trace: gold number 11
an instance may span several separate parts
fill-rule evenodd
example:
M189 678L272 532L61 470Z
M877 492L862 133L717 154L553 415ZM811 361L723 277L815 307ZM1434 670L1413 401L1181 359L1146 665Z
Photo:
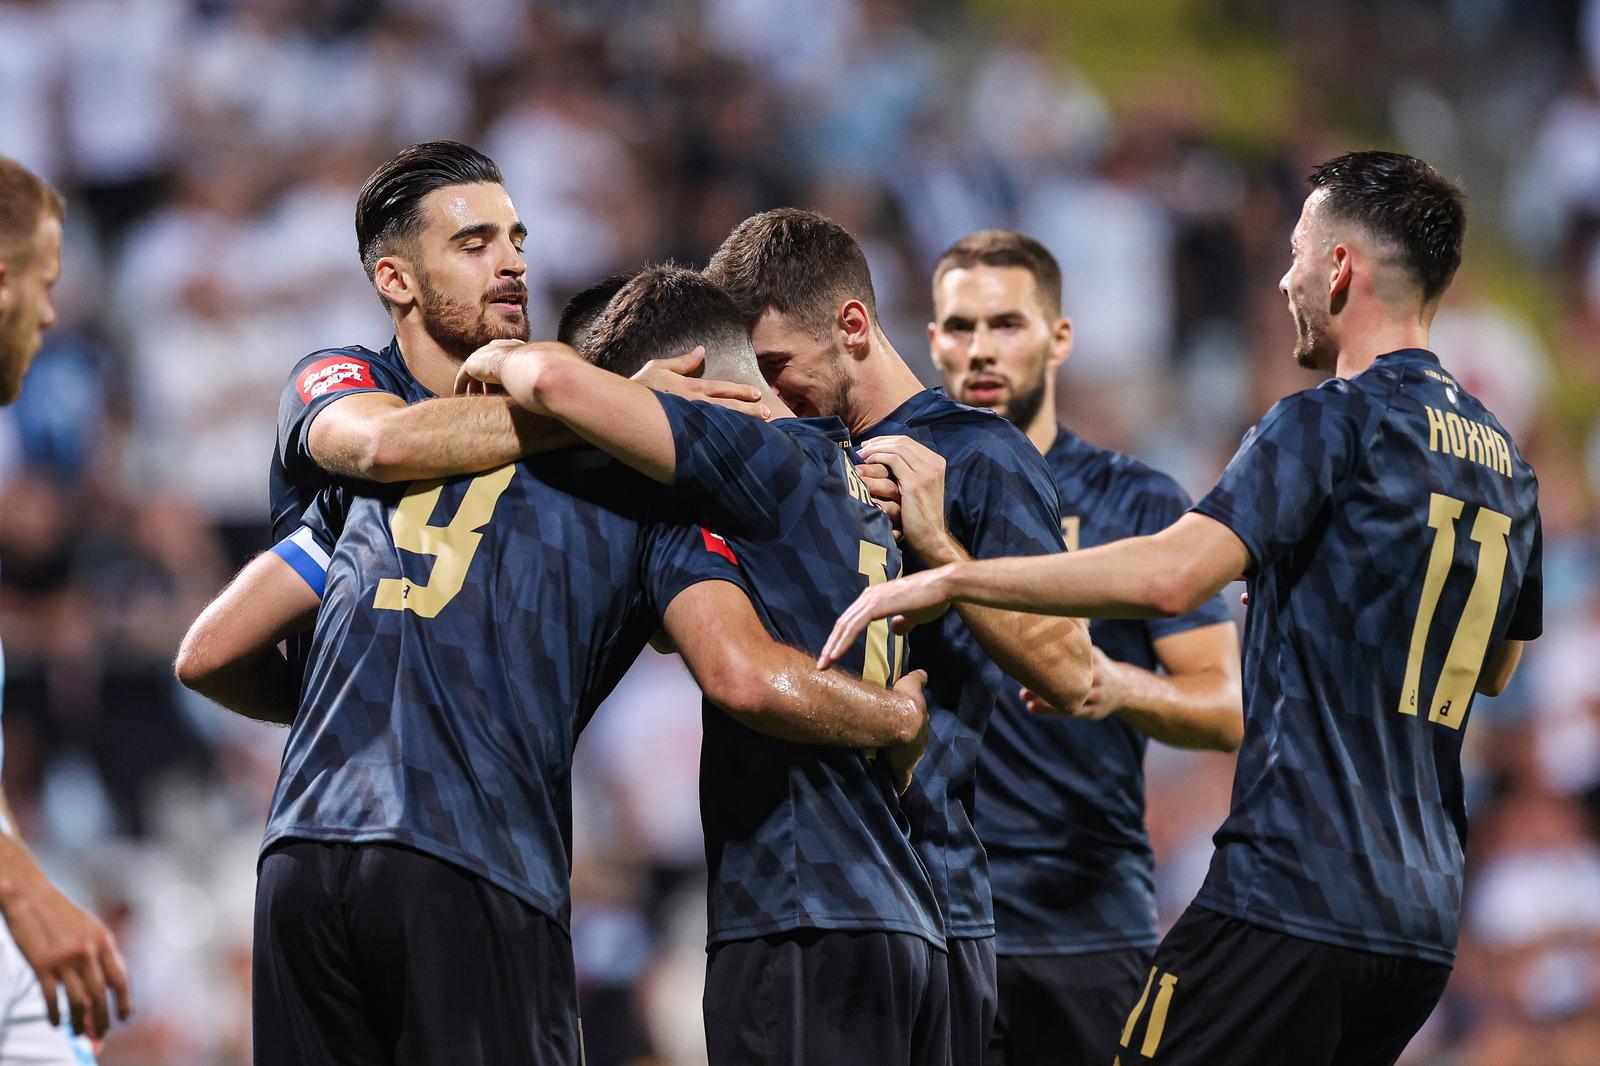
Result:
M1508 554L1507 538L1512 524L1508 516L1481 506L1470 535L1479 548L1475 577L1460 621L1455 630L1430 706L1427 720L1459 730L1482 667L1503 584ZM1416 715L1419 711L1422 662L1435 611L1454 556L1457 522L1463 511L1464 501L1434 492L1431 497L1428 524L1435 532L1413 630L1399 708L1401 714Z

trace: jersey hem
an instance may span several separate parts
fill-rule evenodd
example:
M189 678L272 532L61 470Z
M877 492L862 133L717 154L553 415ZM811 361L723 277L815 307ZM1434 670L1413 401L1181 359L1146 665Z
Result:
M1193 905L1275 932L1333 946L1375 954L1403 957L1453 967L1456 952L1441 947L1378 934L1356 934L1309 920L1279 914L1267 915L1252 912L1248 907L1223 904L1204 891L1195 897Z
M767 936L813 929L832 931L855 931L901 933L916 936L927 941L942 951L946 950L945 938L916 923L876 919L866 920L858 918L810 915L802 918L784 919L740 926L714 931L707 936L707 949L726 943L755 939Z
M1153 951L1160 943L1160 937L1153 933L1149 937L1134 939L1121 938L1113 940L1083 941L1068 943L1045 943L1041 942L1021 943L998 936L996 946L998 955L1035 957L1050 956L1072 956L1119 951Z
M554 922L570 936L569 920L563 916L561 907L508 875L484 867L470 855L408 832L404 836L390 829L346 830L327 828L313 830L292 828L266 835L258 853L258 867L269 848L279 843L294 840L352 844L392 844L416 851L452 865L509 893Z

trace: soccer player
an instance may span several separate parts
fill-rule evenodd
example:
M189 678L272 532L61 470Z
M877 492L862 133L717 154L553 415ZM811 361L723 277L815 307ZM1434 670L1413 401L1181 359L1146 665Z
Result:
M59 1066L94 1062L88 1037L102 1037L110 1026L112 993L118 1018L125 1020L132 1011L128 978L112 934L96 918L76 906L51 884L20 837L4 795L0 793L0 931L0 1061ZM0 407L15 402L44 332L56 322L51 291L59 276L64 201L47 183L12 159L0 156ZM68 1001L73 1037L60 1031L60 993ZM0 688L5 673L0 657Z
M709 1058L713 1065L946 1063L948 991L944 931L930 882L900 822L900 809L877 764L857 745L818 746L758 733L717 711L713 695L706 716L700 794L710 878L708 959L705 1004ZM630 280L593 325L586 344L593 366L561 347L486 348L467 360L463 373L501 386L531 411L557 417L590 441L672 489L715 533L707 545L735 560L768 633L792 647L818 650L832 625L832 605L847 603L861 587L900 572L891 523L853 470L847 429L838 418L797 419L769 392L763 397L779 417L773 422L651 391L625 378L654 353L703 344L709 370L732 382L762 382L741 315L728 296L700 273L655 267ZM904 659L904 645L884 625L868 633L848 665L879 685L894 682ZM909 766L890 751L880 756L903 786L909 783ZM725 633L739 623L720 619Z
M730 293L744 318L765 378L796 414L840 416L851 430L864 462L878 467L877 491L898 493L897 511L910 570L971 558L1058 553L1062 547L1058 494L1045 461L1018 429L992 413L968 408L921 384L878 326L870 272L859 245L842 227L812 212L784 208L751 217L738 225L714 255L706 271ZM927 669L932 738L906 803L917 845L939 895L950 952L952 1062L980 1063L995 1011L994 919L985 853L973 825L975 770L980 740L1010 674L1057 707L1077 708L1091 688L1090 648L1086 628L1076 621L963 605L910 641L910 664Z
M1083 708L1057 719L1030 713L1014 683L1006 684L979 753L976 826L989 858L997 929L999 1009L987 1059L991 1064L1110 1063L1116 1047L1108 1018L1120 1018L1139 993L1158 939L1153 856L1144 821L1144 755L1149 737L1177 747L1233 751L1243 731L1238 632L1219 596L1194 611L1174 618L1093 622L1095 683ZM1062 530L1068 551L1160 531L1179 518L1192 502L1171 478L1125 455L1092 445L1057 423L1054 376L1073 345L1071 323L1061 312L1061 275L1055 259L1039 242L1015 231L991 229L967 235L943 252L934 270L930 347L950 395L961 402L994 410L1016 425L1045 457L1060 493Z
M1297 332L1296 360L1335 376L1276 405L1247 437L1214 490L1164 532L1043 560L1001 560L951 566L869 590L841 620L832 639L846 641L873 619L908 614L902 626L957 600L1102 617L1145 617L1193 610L1243 572L1250 583L1245 655L1246 727L1232 800L1202 892L1159 946L1143 989L1119 1033L1121 1063L1392 1064L1432 1010L1448 979L1458 935L1466 822L1459 749L1474 695L1501 693L1542 623L1541 539L1535 475L1495 417L1427 350L1429 326L1460 260L1466 218L1461 191L1419 159L1387 152L1356 152L1318 166L1291 240L1292 264L1281 282Z

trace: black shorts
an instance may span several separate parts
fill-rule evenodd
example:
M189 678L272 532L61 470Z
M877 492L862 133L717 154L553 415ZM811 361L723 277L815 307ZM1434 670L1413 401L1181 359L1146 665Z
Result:
M1437 1004L1451 971L1446 965L1324 944L1270 930L1192 905L1160 944L1138 996L1119 1033L1121 1066L1151 1062L1167 1066L1230 1064L1234 1066L1386 1066L1394 1062Z
M508 893L448 863L399 846L291 841L272 847L259 866L254 935L254 1062L259 1066L305 1066L310 1063L479 1066L577 1066L581 1059L571 938L558 923Z
M1064 955L1001 955L998 960L999 1009L984 1061L988 1066L1107 1066L1116 1054L1118 1033L1149 972L1151 952L1145 948Z
M919 936L891 932L802 930L712 946L708 960L704 1008L709 1064L717 1066L942 1066L948 1064L948 979L945 953Z
M975 1065L982 1063L995 1021L998 1002L995 938L991 935L983 938L952 938L948 939L950 978L950 1062L957 1065L969 1063Z

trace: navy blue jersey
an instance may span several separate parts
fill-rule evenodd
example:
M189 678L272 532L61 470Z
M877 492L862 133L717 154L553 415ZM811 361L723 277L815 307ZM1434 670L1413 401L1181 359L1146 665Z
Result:
M1229 817L1215 837L1216 851L1197 904L1282 932L1321 942L1449 964L1457 942L1466 824L1460 757L1463 730L1484 662L1506 640L1539 636L1543 603L1536 477L1498 421L1424 350L1388 353L1352 380L1335 379L1279 402L1253 429L1211 493L1194 508L1233 529L1251 555L1244 658L1245 727Z
M976 825L989 857L996 913L997 949L1004 954L1066 954L1154 947L1158 941L1153 855L1145 825L1144 755L1149 738L1115 715L1100 721L1047 718L1030 714L1022 704L1017 681L1007 679L979 756ZM1161 531L1190 508L1189 496L1170 477L1124 454L1094 446L1059 426L1057 438L1045 456L1062 500L1061 527L1068 551ZM1095 619L1090 630L1093 643L1111 659L1151 671L1159 668L1154 643L1164 637L1231 620L1220 595L1193 612L1176 617L1141 620Z
M387 392L411 403L434 396L411 375L395 339L378 353L359 346L318 350L302 358L295 366L279 400L277 441L270 469L269 481L272 539L280 543L295 531L304 512L313 506L320 492L327 486L352 484L320 467L309 453L307 440L312 420L331 402L359 392ZM302 672L310 654L310 634L292 636L287 643L290 664Z
M670 526L655 525L670 510L662 489L597 452L575 449L472 476L394 485L369 485L304 514L309 525L344 524L317 532L323 545L335 541L297 718L290 732L263 847L285 838L402 844L462 867L565 924L569 915L570 777L575 737L656 626L645 589L660 603L700 580L740 580L732 563L715 553L683 554Z
M942 947L944 942L937 902L886 772L860 749L797 744L758 734L707 704L700 783L710 882L708 904L712 944L804 928L882 930L917 934ZM818 655L837 618L868 585L899 577L902 566L889 519L872 503L850 460L847 431L839 419L785 420L772 424L705 404L662 395L676 446L675 490L725 541L709 535L698 548L735 558L763 625L775 640ZM840 665L878 683L891 684L903 668L904 644L884 622L871 627Z
M932 878L951 937L983 937L995 930L987 860L972 819L979 746L1001 692L1011 684L978 643L955 610L911 633L909 666L928 670L927 702L931 718L929 747L904 800L917 845ZM1063 547L1057 489L1044 460L1025 435L1001 416L951 401L940 388L917 393L860 438L905 434L939 454L946 460L945 510L948 529L975 559L1054 553ZM907 571L921 569L913 553L907 552Z
M273 541L281 540L292 532L323 487L340 479L321 468L309 454L307 439L312 421L328 403L360 392L388 392L411 404L435 395L416 380L405 363L397 342L393 340L378 353L359 346L319 350L298 361L279 400L277 442L270 470L270 502Z

